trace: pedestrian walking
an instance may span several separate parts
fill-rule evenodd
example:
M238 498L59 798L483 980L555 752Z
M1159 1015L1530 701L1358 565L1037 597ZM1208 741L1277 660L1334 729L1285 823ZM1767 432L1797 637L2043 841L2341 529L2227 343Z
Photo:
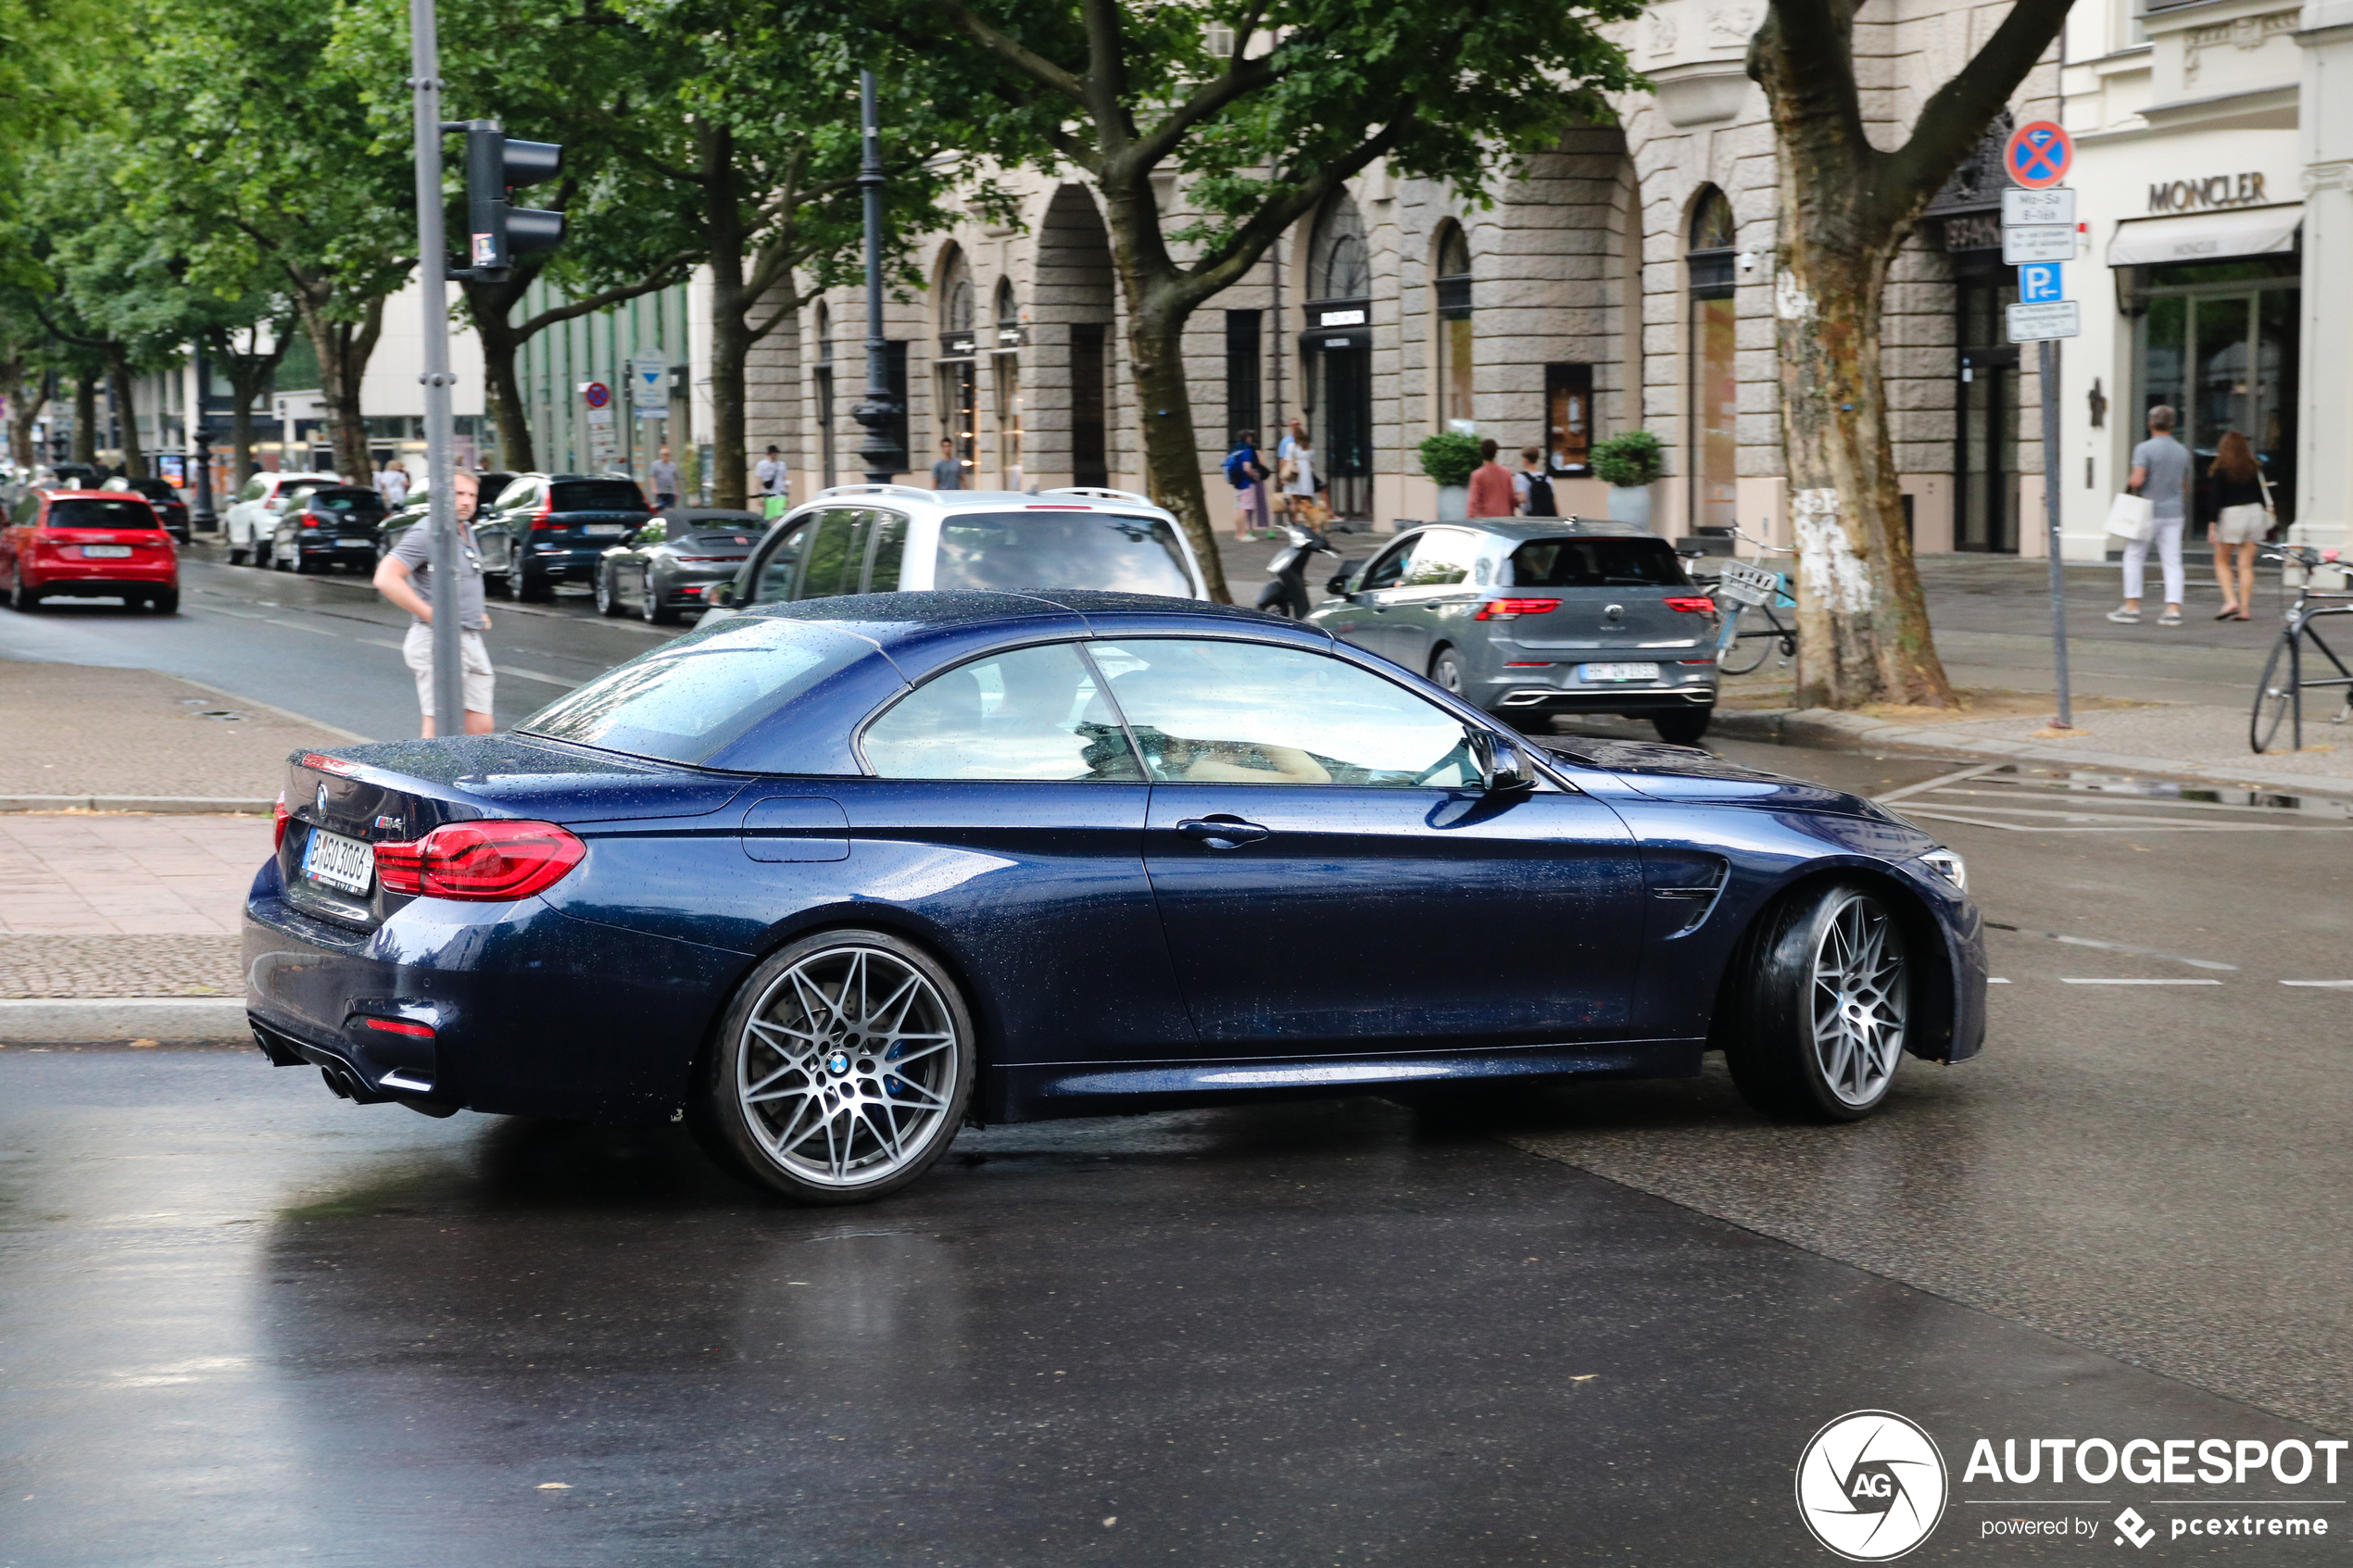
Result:
M1496 461L1500 445L1491 438L1480 442L1481 463L1469 477L1466 514L1468 518L1508 518L1513 516L1516 497L1512 475Z
M663 510L678 505L684 490L679 468L673 459L671 448L665 445L658 447L658 456L650 470L651 483L655 493L654 501L655 509Z
M1301 419L1294 417L1288 421L1287 432L1278 443L1277 456L1278 465L1291 458L1298 445L1308 439L1307 432Z
M1530 517L1558 517L1557 505L1550 478L1543 462L1544 454L1539 446L1528 446L1522 452L1522 470L1513 476L1516 501L1521 515Z
M931 466L935 490L950 491L963 489L963 465L955 458L952 440L944 438L939 442L940 458Z
M2251 621L2256 556L2274 523L2268 485L2259 459L2246 437L2233 429L2222 433L2209 473L2214 480L2218 518L2208 530L2217 576L2224 604L2214 620Z
M1314 511L1324 485L1316 467L1316 456L1312 440L1302 432L1285 439L1289 454L1281 459L1278 476L1286 517L1296 522L1314 526Z
M2139 621L2146 558L2152 543L2159 549L2166 605L2158 621L2161 626L2180 626L2184 584L2182 548L2192 466L2190 453L2171 435L2178 420L2173 408L2158 404L2147 414L2148 439L2133 448L2127 488L2151 502L2154 522L2149 538L2125 541L2122 560L2124 603L2107 616L2109 621L2128 624Z
M383 469L376 477L376 486L388 510L397 510L405 502L409 489L409 482L403 464L396 458L387 458Z
M762 496L789 496L789 469L783 459L778 446L771 443L766 449L766 455L754 466L754 477Z
M1248 541L1264 518L1265 470L1261 462L1254 433L1238 432L1222 468L1236 493L1235 538Z
M489 628L481 558L472 526L478 500L478 481L473 473L460 470L455 473L451 491L461 552L456 598L459 618L465 734L490 734L495 727L493 713L494 677L483 634ZM376 570L372 584L385 598L413 617L402 645L403 659L416 678L424 737L435 735L433 670L431 527L422 520L407 529Z

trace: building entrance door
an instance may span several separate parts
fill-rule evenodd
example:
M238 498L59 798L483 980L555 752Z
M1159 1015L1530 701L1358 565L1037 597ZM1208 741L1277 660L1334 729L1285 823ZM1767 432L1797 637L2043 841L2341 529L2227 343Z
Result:
M2018 393L2019 350L2006 342L2005 307L2017 298L2014 283L1978 281L1957 285L1959 379L1957 401L1954 495L1956 550L2015 554L2019 547Z
M1328 474L1330 505L1338 519L1366 520L1372 516L1372 390L1368 346L1351 344L1343 347L1327 347L1322 354L1324 375L1324 439L1319 445Z
M2209 471L2222 433L2234 429L2250 440L2271 485L2279 522L2296 520L2296 417L2297 405L2300 289L2293 257L2269 257L2189 267L2149 269L2145 312L2137 325L2137 383L2126 437L2133 444L2144 438L2146 409L2161 404L2178 410L2177 435L2194 458L2190 537L2203 544L2203 528L2216 520L2215 484Z

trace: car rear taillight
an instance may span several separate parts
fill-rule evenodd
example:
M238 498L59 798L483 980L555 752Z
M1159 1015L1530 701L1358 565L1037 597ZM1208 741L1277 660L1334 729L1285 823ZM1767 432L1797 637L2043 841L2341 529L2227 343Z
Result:
M273 806L273 850L282 847L290 819L290 814L286 802L285 794L282 789Z
M1714 600L1705 596L1667 596L1661 602L1671 610L1682 613L1711 613L1717 608Z
M561 530L565 525L548 521L552 512L552 489L531 523L532 532Z
M504 901L533 896L554 884L585 857L585 846L561 826L542 822L491 820L447 824L411 843L375 845L377 877L386 891L470 901Z
M1476 613L1475 620L1509 620L1524 614L1546 614L1558 609L1559 599L1541 598L1514 598L1490 600Z
M301 516L300 527L305 530L315 530L321 525L320 518L314 513L305 511Z
M433 1026L403 1020L371 1017L362 1017L356 1020L359 1026L376 1032L430 1040L434 1038L435 1032Z

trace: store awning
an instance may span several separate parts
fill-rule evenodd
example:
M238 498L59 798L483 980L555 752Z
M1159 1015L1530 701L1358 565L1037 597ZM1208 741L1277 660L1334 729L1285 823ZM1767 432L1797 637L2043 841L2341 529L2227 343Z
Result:
M2124 220L2120 223L2106 257L2109 267L2192 264L2237 257L2286 253L2295 250L2302 214L2300 202L2214 212Z

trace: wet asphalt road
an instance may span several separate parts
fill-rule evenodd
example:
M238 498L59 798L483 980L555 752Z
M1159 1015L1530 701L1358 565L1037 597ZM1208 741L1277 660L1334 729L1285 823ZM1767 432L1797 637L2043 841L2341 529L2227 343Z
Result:
M2161 1524L2206 1502L2299 1503L2353 1531L2353 1462L2334 1487L1964 1486L1960 1465L1977 1436L2353 1436L2353 1246L2344 1223L2353 1111L2353 818L2329 804L2120 793L2077 779L1983 775L1899 800L1969 856L1998 976L1986 1055L1958 1070L1908 1065L1883 1115L1854 1129L1779 1128L1747 1112L1721 1076L1411 1109L1375 1099L975 1131L925 1183L881 1207L815 1214L774 1207L712 1175L685 1139L351 1107L249 1052L97 1049L0 1054L0 1564L266 1563L1826 1562L1796 1521L1790 1473L1809 1433L1850 1409L1893 1409L1930 1427L1954 1473L1952 1511L1914 1560L2049 1560L2116 1544L1982 1538L1990 1520L2139 1511ZM394 617L353 585L195 565L178 623L94 610L0 619L0 653L156 666L372 734L401 734L414 715ZM567 601L494 610L503 721L654 640ZM1876 794L1931 784L1960 765L1724 743L1728 756ZM2130 1561L2342 1562L2341 1543L2159 1539Z

